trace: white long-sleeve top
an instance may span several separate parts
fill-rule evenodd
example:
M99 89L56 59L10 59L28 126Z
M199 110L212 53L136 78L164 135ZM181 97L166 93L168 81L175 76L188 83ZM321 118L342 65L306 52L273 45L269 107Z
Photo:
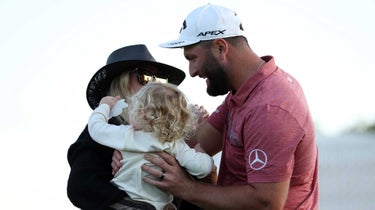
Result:
M172 195L144 182L141 177L149 174L140 169L143 164L152 164L144 159L144 154L147 153L165 151L174 156L181 166L185 168L190 174L199 178L205 177L212 171L213 165L213 160L208 154L197 152L188 146L182 138L172 142L161 143L153 133L135 130L131 125L112 125L107 123L108 121L110 109L107 104L102 104L94 110L89 119L88 124L88 129L91 137L98 143L121 151L122 155L122 166L111 181L114 184L122 190L126 191L129 196L133 199L150 203L158 209L162 209L165 205L173 200Z

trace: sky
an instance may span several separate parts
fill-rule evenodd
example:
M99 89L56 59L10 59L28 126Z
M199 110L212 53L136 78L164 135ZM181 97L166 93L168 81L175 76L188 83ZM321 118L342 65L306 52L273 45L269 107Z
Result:
M2 143L0 150L0 163L3 167L0 183L0 209L50 209L51 205L67 209L74 209L66 195L66 182L69 172L69 166L66 157L67 149L76 139L86 124L91 111L86 101L85 93L88 82L93 74L104 65L110 52L127 45L145 43L158 62L164 62L184 70L187 76L184 82L179 86L193 103L201 104L211 113L221 102L224 97L209 97L205 91L205 80L197 78L191 78L188 73L188 62L184 59L182 49L165 49L158 46L160 43L177 38L182 22L190 11L209 2L227 7L236 11L241 19L251 48L259 55L273 55L279 67L293 75L301 84L305 92L318 132L324 135L336 135L357 124L373 123L375 119L375 98L372 93L375 88L375 65L372 58L375 47L375 2L371 0L319 0L315 1L299 0L273 0L251 1L235 0L227 1L221 0L203 1L194 0L184 1L162 0L155 1L147 0L66 0L62 1L52 0L0 0L0 44L1 70L0 85L3 98L0 111L0 136Z

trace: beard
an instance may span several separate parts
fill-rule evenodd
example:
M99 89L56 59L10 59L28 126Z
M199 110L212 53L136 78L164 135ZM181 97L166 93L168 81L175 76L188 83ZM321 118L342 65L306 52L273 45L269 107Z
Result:
M205 77L206 75L208 81L207 86L207 93L211 96L215 96L227 94L229 90L228 86L227 77L227 76L224 69L220 64L212 55L209 51L206 54L206 62L202 64L202 69L206 70L205 71Z

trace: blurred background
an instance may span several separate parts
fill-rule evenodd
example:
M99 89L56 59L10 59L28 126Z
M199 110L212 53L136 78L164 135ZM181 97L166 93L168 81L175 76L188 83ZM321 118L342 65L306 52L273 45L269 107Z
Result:
M204 106L212 113L224 97L209 97L206 93L205 80L188 76L188 65L180 49L161 49L157 44L177 38L182 22L190 11L209 2L227 7L236 11L242 20L250 46L259 55L273 55L278 66L293 75L303 87L315 121L319 151L320 209L374 209L375 183L375 156L373 151L375 146L375 100L372 93L375 88L375 66L373 59L375 28L375 2L370 0L319 0L315 1L295 0L232 1L216 0L209 1L195 0L184 1L162 0L155 1L147 0L81 0L77 1L37 0L0 0L0 59L1 64L0 89L3 97L0 112L0 163L2 167L0 178L0 209L75 209L66 196L66 184L70 169L67 160L67 150L83 129L91 112L86 100L85 93L88 82L93 74L104 65L109 54L116 49L128 45L145 43L157 60L183 69L187 75L185 81L179 86L193 102ZM214 160L219 161L219 155Z

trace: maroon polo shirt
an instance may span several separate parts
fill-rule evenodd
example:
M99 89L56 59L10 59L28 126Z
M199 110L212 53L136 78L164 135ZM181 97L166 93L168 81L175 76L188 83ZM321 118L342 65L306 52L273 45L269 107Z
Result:
M318 184L317 180L318 160L317 148L315 140L313 121L302 89L298 82L290 75L279 68L275 64L274 58L270 56L261 57L267 62L250 78L243 84L235 94L229 93L225 100L209 118L208 122L223 134L223 140L222 155L218 180L218 184L224 186L268 182L280 182L290 179L290 187L285 209L318 209Z

